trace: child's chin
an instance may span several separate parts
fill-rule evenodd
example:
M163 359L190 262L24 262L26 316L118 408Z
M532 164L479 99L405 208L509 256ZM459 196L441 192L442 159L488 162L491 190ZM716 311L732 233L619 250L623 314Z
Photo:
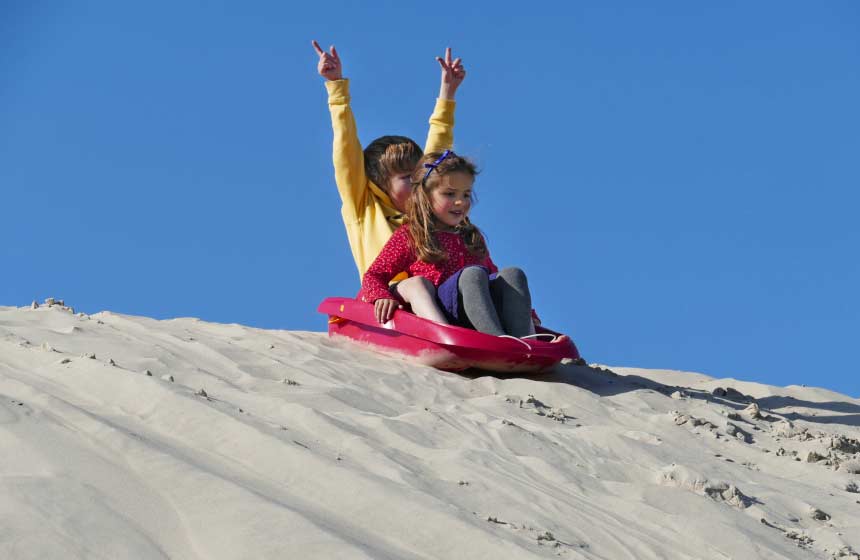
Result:
M457 219L443 220L439 219L439 221L447 227L454 228L461 226L464 222L464 219L460 218L462 219Z

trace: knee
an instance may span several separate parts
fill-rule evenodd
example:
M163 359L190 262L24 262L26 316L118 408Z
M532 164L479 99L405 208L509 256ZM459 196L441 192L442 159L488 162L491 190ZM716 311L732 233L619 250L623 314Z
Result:
M417 295L423 294L427 294L435 297L436 289L432 282L425 277L419 276L415 276L402 281L398 287L398 291L404 298L408 300L413 298Z
M436 288L430 280L425 277L416 277L416 288L431 295L435 295L436 291Z
M507 267L507 268L500 270L498 275L513 285L527 285L527 278L525 272L521 269L517 267Z
M470 266L463 269L460 274L459 284L467 283L471 284L478 283L488 283L488 274L486 270L481 267L475 266Z

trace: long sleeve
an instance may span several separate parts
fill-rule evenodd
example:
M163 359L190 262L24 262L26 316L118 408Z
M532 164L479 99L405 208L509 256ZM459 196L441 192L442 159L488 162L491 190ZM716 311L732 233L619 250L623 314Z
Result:
M453 148L454 137L453 133L454 125L454 115L456 104L454 100L438 98L433 112L429 120L430 127L425 148L425 153L439 152Z
M365 174L362 148L358 138L356 123L350 106L349 79L324 82L328 92L328 102L334 135L333 144L333 162L337 187L343 203L344 219L353 218L356 222L359 218L359 210L362 206L368 191L368 180Z
M359 297L363 301L373 303L378 299L391 298L389 290L389 283L396 275L407 270L417 259L410 242L408 226L401 226L394 233L364 275Z

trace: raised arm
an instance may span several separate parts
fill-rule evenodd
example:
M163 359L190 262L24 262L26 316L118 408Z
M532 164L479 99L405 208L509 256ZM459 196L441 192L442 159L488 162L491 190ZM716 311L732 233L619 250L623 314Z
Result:
M333 45L326 53L314 39L312 44L319 57L318 73L326 79L325 85L328 92L328 101L333 131L333 163L335 171L335 180L345 209L355 214L367 194L367 179L364 169L363 151L358 138L354 116L350 107L349 80L342 77L342 64L337 51Z
M430 127L424 153L440 152L453 147L453 135L455 103L454 99L457 90L464 80L467 74L460 58L452 60L451 48L446 48L445 57L435 57L441 67L441 75L440 92L433 113L430 118Z

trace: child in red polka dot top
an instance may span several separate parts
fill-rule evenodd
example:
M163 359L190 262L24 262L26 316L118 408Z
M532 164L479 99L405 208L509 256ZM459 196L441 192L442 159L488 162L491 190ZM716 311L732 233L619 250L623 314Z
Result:
M498 269L490 257L484 237L468 217L472 202L472 188L477 172L475 165L465 158L447 151L425 154L412 179L412 189L407 206L407 221L397 229L364 275L359 299L374 304L378 322L387 322L398 308L408 303L416 315L444 324L455 324L498 336L507 335L521 337L535 334L531 308L531 298L525 273L517 268ZM403 271L410 277L389 287L389 282Z

